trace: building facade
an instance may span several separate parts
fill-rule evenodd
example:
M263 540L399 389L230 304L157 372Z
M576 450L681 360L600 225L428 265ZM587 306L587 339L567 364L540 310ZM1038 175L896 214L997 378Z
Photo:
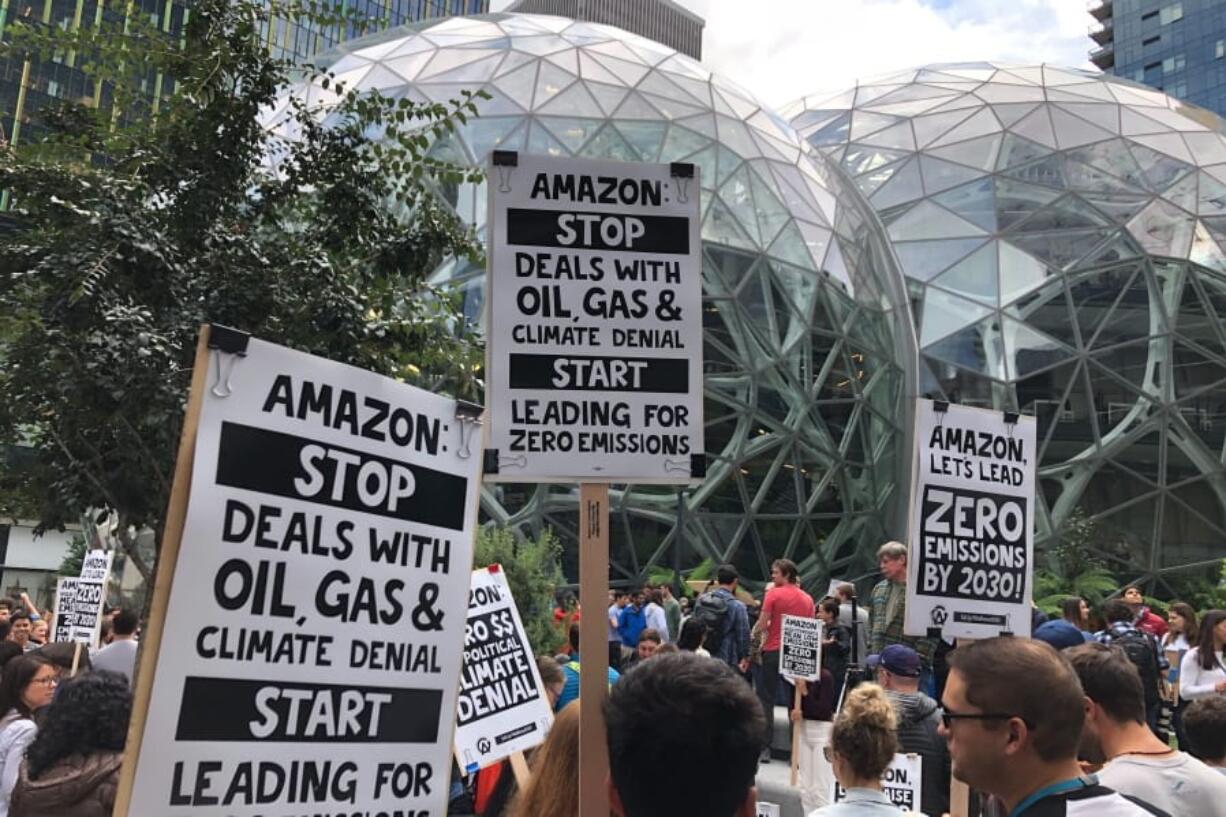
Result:
M671 0L518 0L506 10L511 12L555 15L577 20L611 25L658 42L696 60L701 60L704 19Z
M1090 61L1108 73L1142 83L1220 114L1226 113L1226 0L1091 0L1089 8L1093 21L1089 32L1094 45L1090 53Z

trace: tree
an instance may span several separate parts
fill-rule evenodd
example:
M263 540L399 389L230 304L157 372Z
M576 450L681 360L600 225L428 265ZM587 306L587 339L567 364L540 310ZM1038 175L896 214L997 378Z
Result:
M323 71L304 69L332 94L327 120L292 95L284 113L299 136L279 143L260 122L278 98L285 99L294 66L267 53L259 30L276 16L323 19L320 10L263 0L198 0L180 41L163 36L137 16L111 15L126 3L108 0L102 25L74 32L28 28L16 17L6 50L49 58L72 52L79 67L105 88L109 109L69 103L43 112L46 136L22 148L0 147L0 188L11 191L17 228L0 245L0 441L24 441L33 452L18 485L0 485L0 515L34 507L43 527L59 528L89 508L110 508L118 514L120 544L147 580L152 568L134 546L134 531L152 526L159 544L199 325L222 323L288 346L431 387L445 381L461 397L475 397L480 350L451 299L424 288L424 277L444 256L480 254L470 235L431 193L427 180L450 186L478 175L426 157L429 142L475 111L472 98L427 106L346 89ZM154 107L141 86L154 72L175 78L175 91ZM269 156L279 157L275 174L267 169Z
M510 529L487 526L479 529L474 549L474 568L482 568L497 563L502 567L533 650L537 654L554 655L565 641L565 634L559 635L553 623L554 596L557 588L565 582L560 563L561 542L550 529L543 529L535 539L518 540ZM596 613L603 614L605 608L602 600L597 600Z
M1105 600L1120 589L1119 581L1095 554L1094 548L1098 535L1096 522L1077 508L1064 524L1060 539L1047 549L1046 566L1036 569L1034 579L1034 604L1049 615L1059 616L1063 599L1074 596L1085 599L1093 610L1097 610Z

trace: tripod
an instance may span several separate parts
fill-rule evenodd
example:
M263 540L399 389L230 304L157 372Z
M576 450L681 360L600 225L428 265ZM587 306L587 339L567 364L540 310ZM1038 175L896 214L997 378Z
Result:
M861 626L858 620L858 608L856 595L853 589L850 595L851 617L850 661L844 671L844 675L839 697L836 708L836 713L841 711L846 694L864 679L864 668L860 663L858 636L857 628Z

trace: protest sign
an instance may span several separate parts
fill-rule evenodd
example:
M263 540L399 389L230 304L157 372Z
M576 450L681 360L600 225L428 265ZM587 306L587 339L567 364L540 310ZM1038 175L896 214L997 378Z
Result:
M530 644L514 603L505 575L497 564L473 572L464 640L464 654L455 733L455 754L467 774L542 743L552 723L552 710L546 697Z
M61 577L57 581L56 597L54 611L54 630L52 634L52 641L57 643L70 642L74 640L73 636L75 625L75 603L77 592L78 579L71 577Z
M62 580L57 586L56 630L55 641L79 641L89 648L97 643L106 601L106 590L114 555L112 551L90 550L84 556L79 576L68 585ZM65 614L60 613L60 604L65 606Z
M268 815L373 815L394 808L406 816L445 813L479 483L479 456L463 458L457 402L375 374L211 326L206 337L221 346L212 357L200 346L150 622L161 622L145 642L134 717L116 810L117 817L260 817Z
M916 754L896 754L894 758L881 777L882 791L901 811L919 811L921 802L922 780L922 757ZM835 780L831 801L836 803L845 800L847 793L845 788Z
M905 633L924 636L930 627L940 628L945 636L971 638L993 637L1005 631L1024 637L1030 634L1033 563L1033 531L1036 452L1036 431L1034 418L919 399L917 407L906 604Z
M779 671L782 676L791 679L816 680L820 677L823 622L817 619L785 615L782 618L780 662Z
M781 810L779 805L773 803L758 801L756 811L758 817L781 817Z
M518 482L562 481L688 483L704 476L703 446L700 185L698 167L497 153L489 173L487 370L490 413L485 478Z

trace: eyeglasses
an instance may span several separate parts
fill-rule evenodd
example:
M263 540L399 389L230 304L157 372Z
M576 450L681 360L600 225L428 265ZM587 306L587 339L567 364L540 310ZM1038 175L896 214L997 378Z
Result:
M54 676L39 678L32 679L30 683L33 684L40 684L46 686L53 686L58 685L59 678Z
M953 721L961 719L966 720L1008 720L1014 718L1019 718L1028 728L1033 729L1033 725L1028 721L1019 715L1007 713L960 713L954 712L948 709L944 709L941 716L944 727L947 730L951 729Z

